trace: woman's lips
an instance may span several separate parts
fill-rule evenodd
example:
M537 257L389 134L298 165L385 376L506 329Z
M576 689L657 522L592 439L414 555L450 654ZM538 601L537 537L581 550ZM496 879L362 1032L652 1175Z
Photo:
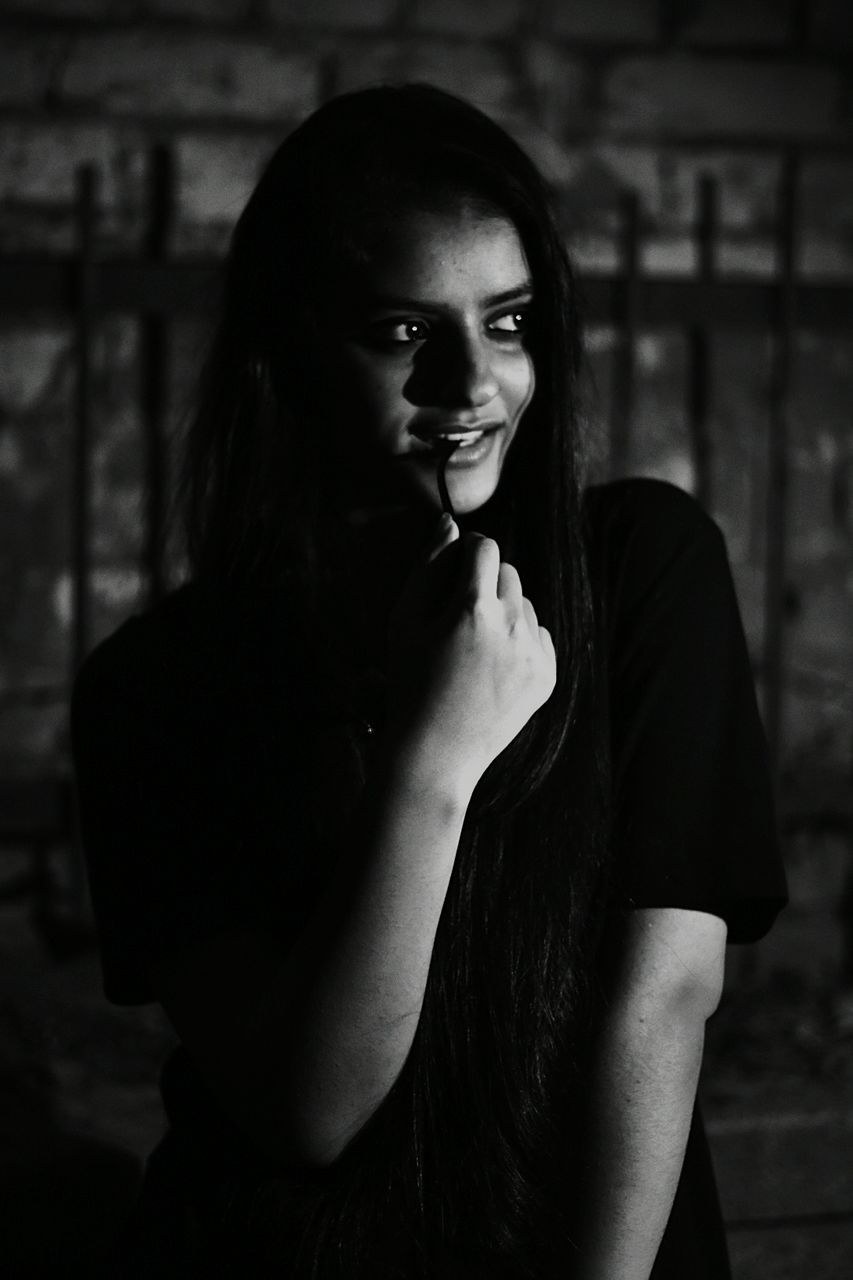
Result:
M490 452L496 435L500 428L499 423L481 428L450 430L430 433L428 437L424 434L425 447L409 450L406 456L413 456L420 460L436 463L444 456L443 444L453 442L455 446L447 463L448 468L456 468L474 465L481 460Z
M494 445L497 432L497 427L479 434L477 439L468 444L462 443L458 444L451 455L447 463L447 470L455 470L476 465L487 457Z

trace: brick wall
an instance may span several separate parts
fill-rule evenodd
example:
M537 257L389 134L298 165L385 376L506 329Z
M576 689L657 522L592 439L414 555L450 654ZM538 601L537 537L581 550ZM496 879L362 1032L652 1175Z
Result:
M716 261L720 272L765 277L774 273L772 234L781 161L792 149L802 157L798 203L803 221L797 271L812 280L853 280L853 13L848 0L529 0L10 0L0 7L0 249L7 255L68 251L73 243L72 195L76 165L94 160L100 177L100 248L106 254L132 250L139 242L146 155L155 141L173 145L178 175L178 208L171 251L184 255L219 251L265 157L284 132L335 91L387 79L424 78L468 97L499 118L532 152L559 190L568 238L583 269L599 273L616 265L617 200L626 189L639 193L647 271L682 274L695 270L696 179L710 172L720 183L722 234ZM63 752L69 616L70 333L61 316L0 320L0 759L5 770L34 770ZM833 336L802 332L796 343L793 412L792 542L785 756L838 777L849 774L853 732L853 587L849 490L853 471L853 366L850 330ZM130 318L112 317L99 326L96 357L97 420L94 465L96 631L102 635L135 606L141 505L139 415L134 396L138 335ZM750 639L760 644L763 553L761 547L769 365L767 336L719 333L714 340L713 507L729 539ZM692 485L684 415L685 340L677 331L643 334L632 468ZM178 422L199 340L198 327L183 321L172 336L173 419ZM613 335L601 327L589 334L604 420ZM22 702L18 691L36 685L46 690L38 707Z

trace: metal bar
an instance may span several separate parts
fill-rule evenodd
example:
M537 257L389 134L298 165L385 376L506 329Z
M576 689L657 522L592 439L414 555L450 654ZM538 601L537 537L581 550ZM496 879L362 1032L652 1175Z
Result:
M712 501L711 484L711 447L709 431L711 370L710 336L704 321L690 325L687 335L688 355L688 393L687 416L695 480L695 497L708 509ZM706 175L700 179L698 191L698 214L696 226L696 240L698 255L698 288L703 292L711 284L714 271L714 244L717 228L717 191L715 181Z
M789 1214L756 1218L726 1219L725 1229L732 1232L764 1230L793 1229L801 1230L809 1227L818 1228L830 1225L853 1223L853 1209L846 1210L831 1210L812 1213Z
M779 281L716 280L701 288L693 278L681 279L644 277L636 303L636 319L642 329L703 323L709 329L723 328L732 330L772 328L779 311L782 287ZM790 302L798 327L818 331L853 330L853 284L799 284L790 288ZM618 280L604 277L581 277L588 319L597 324L619 323L624 309L622 286Z
M84 165L78 172L75 213L78 254L76 278L74 355L75 359L75 375L73 409L72 519L72 599L71 676L75 675L87 653L90 636L90 570L91 544L90 477L92 398L92 343L97 301L97 285L94 267L96 200L96 173L93 165Z
M140 316L140 396L144 442L145 470L145 516L143 558L149 603L155 603L164 592L163 549L165 502L164 426L168 394L167 381L167 321L163 312L146 310ZM144 248L147 261L159 263L167 256L173 213L174 168L170 151L165 146L158 146L151 152L149 164L149 218Z
M135 314L143 310L166 315L209 311L215 299L221 262L215 259L154 262L143 259L112 258L98 262L94 269L97 281L100 310L125 312ZM0 260L0 305L5 311L26 314L44 312L73 311L76 288L76 257L39 258L23 256L17 259Z
M636 378L636 355L640 286L640 270L639 201L636 192L628 191L623 194L620 204L620 230L622 281L620 313L617 320L618 331L613 361L609 461L610 476L617 477L625 474L629 467Z
M778 310L779 282L766 280L718 279L701 288L693 278L644 276L637 300L637 319L641 328L669 327L703 322L708 328L745 329L771 327ZM216 303L220 266L219 260L146 262L112 259L93 264L100 313L145 311L166 316L208 314ZM30 259L0 260L0 307L8 314L24 316L75 312L77 259ZM797 326L816 331L853 329L853 286L850 282L797 283L792 290ZM580 280L590 321L599 324L619 324L624 312L624 285L621 272L616 276L582 274Z
M793 0L793 8L789 19L788 48L793 55L799 57L803 51L812 48L813 23L813 9L812 0Z
M95 167L88 163L77 171L75 221L77 252L74 271L73 305L74 309L74 357L75 369L72 422L72 488L71 511L72 580L72 613L69 678L72 682L89 649L91 637L91 475L93 396L93 358L92 349L98 304L98 283L95 259L97 177ZM73 815L69 810L63 826L64 853L67 869L67 915L69 920L84 921L87 910L87 888L84 864ZM33 848L36 867L34 886L36 902L35 918L43 932L49 928L54 910L46 870L46 849L42 844Z
M763 670L764 682L764 720L773 774L778 783L783 725L787 527L787 507L789 472L789 404L796 318L794 307L794 279L797 239L796 213L797 155L791 151L785 158L780 185L777 247L779 280L778 307L774 329L770 377L767 464L767 537L765 567Z

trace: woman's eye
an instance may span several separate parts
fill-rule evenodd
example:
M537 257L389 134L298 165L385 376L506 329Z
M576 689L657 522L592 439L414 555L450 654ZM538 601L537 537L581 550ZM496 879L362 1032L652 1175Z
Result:
M489 322L489 330L512 334L520 334L524 333L527 325L528 313L526 309L518 309L499 316Z
M405 320L403 321L395 321L386 323L383 327L384 334L390 342L405 344L424 340L428 333L427 325L421 320Z

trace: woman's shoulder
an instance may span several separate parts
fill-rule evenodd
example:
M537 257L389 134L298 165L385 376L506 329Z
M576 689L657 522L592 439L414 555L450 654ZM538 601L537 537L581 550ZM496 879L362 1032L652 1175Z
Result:
M202 633L201 616L205 611L202 595L193 585L187 584L168 594L162 601L127 618L109 635L97 644L84 661L75 682L76 691L93 692L97 689L119 685L126 689L135 688L163 676L166 671L177 669L194 648L192 641L193 633Z
M280 616L253 599L228 599L191 581L166 595L159 603L128 618L89 653L78 674L74 690L74 704L110 699L157 704L196 691L219 696L264 677L275 653L278 678L288 671L286 632Z
M636 609L654 601L656 609L668 601L674 609L688 606L698 590L716 585L721 593L729 590L730 570L725 542L719 527L695 497L674 485L658 479L637 477L589 487L585 494L584 511L589 567L595 596L612 611L633 616Z
M710 537L720 537L719 529L712 518L692 495L670 482L651 477L631 477L600 484L590 485L584 493L584 511L588 535L592 543L606 539L633 539L639 537L648 542L659 540L670 543L675 539Z

